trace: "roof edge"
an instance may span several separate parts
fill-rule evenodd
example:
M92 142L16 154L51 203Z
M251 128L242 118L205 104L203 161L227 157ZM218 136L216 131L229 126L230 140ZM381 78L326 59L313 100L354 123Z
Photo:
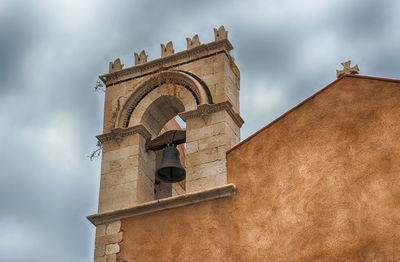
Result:
M400 80L398 79L383 78L377 77L349 74L345 74L340 77L312 95L289 110L265 126L248 137L230 149L226 152L227 155L231 152L238 148L242 145L249 141L257 135L283 118L287 115L293 111L297 109L324 91L338 82L344 78L348 77L374 80L383 81L387 81L391 82L400 83Z

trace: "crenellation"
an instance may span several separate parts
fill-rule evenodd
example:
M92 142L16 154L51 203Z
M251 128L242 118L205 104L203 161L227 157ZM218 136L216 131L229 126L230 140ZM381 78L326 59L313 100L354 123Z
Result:
M146 55L145 50L142 50L139 55L136 53L134 53L134 57L135 65L143 64L147 62L148 55Z
M200 45L200 42L199 37L197 34L193 36L191 40L191 38L186 38L187 44L187 49L191 49Z
M151 61L131 67L100 76L100 79L105 83L107 88L121 82L135 80L134 78L147 74L151 74L166 69L177 68L191 61L195 62L199 61L203 58L207 58L207 56L217 56L224 55L228 60L230 56L229 52L233 47L227 39L224 39L217 42L212 42L208 44L204 44L185 51L170 55Z
M120 58L117 58L114 62L110 62L109 65L109 73L113 73L122 69L124 65L125 64L121 64Z
M164 57L169 56L174 54L173 44L172 41L169 41L166 45L162 44L160 44L161 48L161 57Z
M228 35L228 31L225 30L224 26L221 25L219 28L219 29L214 28L214 33L215 41L218 41L223 39L227 39Z

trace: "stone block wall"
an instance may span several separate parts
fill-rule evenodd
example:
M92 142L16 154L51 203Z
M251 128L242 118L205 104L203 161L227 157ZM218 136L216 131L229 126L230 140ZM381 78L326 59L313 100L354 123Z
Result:
M121 232L121 221L119 220L114 222L98 225L96 228L95 253L94 251L94 262L117 262L117 255L120 251L119 243L123 240L123 232Z
M146 140L141 134L134 134L122 139L120 143L113 140L103 142L103 149L100 187L99 206L99 212L106 212L128 207L137 204L153 200L154 184L154 174L155 170L150 163L155 159L155 153L151 151L145 152L145 146Z
M168 43L170 52L164 52L162 58L147 62L147 55L142 51L140 61L136 54L135 66L124 69L119 59L110 64L110 72L100 77L106 85L103 134L98 136L103 146L98 216L104 216L158 199L199 191L208 190L227 183L226 152L240 141L240 128L243 122L239 114L239 98L240 74L230 54L233 47L226 38L227 34L225 30L216 41L201 45L197 37L186 51L174 53L172 43ZM146 143L160 135L171 120L178 115L186 122L186 147L181 145L180 150L186 171L186 179L183 183L170 185L155 185L155 172L161 154L146 149ZM123 233L115 230L121 222L114 224L97 224L95 261L114 261L119 250L119 244Z
M233 121L227 111L223 110L211 114L205 118L199 117L187 120L187 143L186 164L188 177L187 178L187 192L197 191L221 185L226 184L226 151L239 142L240 138L239 127Z

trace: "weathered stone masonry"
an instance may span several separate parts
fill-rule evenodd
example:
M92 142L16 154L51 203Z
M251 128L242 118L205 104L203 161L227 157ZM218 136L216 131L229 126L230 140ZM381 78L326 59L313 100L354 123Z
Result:
M193 199L210 199L227 196L234 192L234 185L227 185L226 164L226 152L240 141L240 131L243 121L239 114L240 73L229 53L233 48L227 37L227 31L221 27L214 30L216 41L206 44L201 44L198 35L187 39L187 50L175 53L172 42L161 46L162 52L161 58L148 62L145 51L135 55L135 66L124 69L119 58L110 64L110 72L99 77L106 85L103 134L98 136L103 145L100 190L98 214L88 217L97 227L95 261L113 261L119 251L118 243L122 240L122 232L119 232L120 222L116 215L139 206L146 208L156 199L154 191L155 173L158 155L152 151L146 151L146 143L159 135L169 121L178 115L186 122L186 147L184 151L186 171L185 187L174 184L175 189L170 197L183 194L183 196L162 202L166 206L187 204L184 194ZM208 192L206 198L196 194L201 191ZM99 219L108 216L107 220Z

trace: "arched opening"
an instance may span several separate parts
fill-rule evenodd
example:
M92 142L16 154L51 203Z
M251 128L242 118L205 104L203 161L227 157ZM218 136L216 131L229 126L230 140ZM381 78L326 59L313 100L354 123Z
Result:
M143 110L143 106L141 109L141 104L143 104L143 100L149 100L149 97L153 96L158 93L164 93L166 92L170 95L177 96L185 104L185 111L193 110L197 108L198 105L207 104L212 104L213 102L209 88L202 80L192 73L181 71L163 71L148 78L139 84L135 90L129 97L126 102L118 113L115 123L115 127L127 128L135 125L135 112ZM189 103L190 108L186 107Z
M159 135L162 129L167 123L169 121L179 114L180 112L184 112L185 108L182 102L177 98L173 96L166 95L162 95L151 103L147 108L144 113L140 122L149 130L153 138Z
M186 181L184 180L174 184L162 182L155 177L154 196L155 199L160 199L168 197L185 193L186 187ZM179 116L175 116L175 117L171 119L164 125L159 134L160 135L168 131L173 130L185 130L185 123ZM181 163L184 168L186 167L185 163L186 149L186 143L182 144L176 146L180 154L180 159ZM156 162L155 166L156 170L159 168L163 156L164 150L156 151Z
M195 111L200 105L212 103L212 99L207 86L192 75L178 71L165 71L156 74L146 79L137 85L133 92L126 100L122 107L118 112L115 122L115 127L120 128L144 127L150 134L152 141L166 131L185 128L184 122L177 117L179 113ZM163 154L162 150L146 150L145 140L141 140L139 148L138 162L136 191L138 203L142 203L150 200L163 198L184 193L186 192L186 181L184 182L169 184L164 184L160 181L156 181L155 172L160 164ZM184 144L176 148L180 151L181 164L185 167L185 160L186 152Z
M177 98L173 96L163 95L152 102L147 108L143 114L140 122L145 126L152 135L152 138L155 138L167 131L174 130L180 130L185 129L178 123L184 121L179 118L178 114L185 111L185 108L182 102ZM154 199L159 199L181 194L185 192L185 180L178 183L166 183L154 177ZM154 170L158 169L161 163L164 151L164 149L155 151L154 159L147 164L153 166ZM180 158L182 166L185 167L185 144L177 145L177 148L180 153Z

